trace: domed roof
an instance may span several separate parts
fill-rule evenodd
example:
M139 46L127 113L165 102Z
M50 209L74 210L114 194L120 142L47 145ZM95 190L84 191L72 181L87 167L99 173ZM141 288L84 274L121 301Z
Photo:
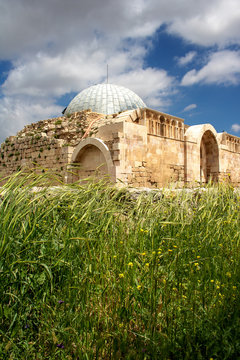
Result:
M84 110L90 109L94 112L96 112L108 115L109 114L117 113L122 111L146 107L145 103L143 102L141 98L132 91L124 87L111 84L99 84L90 87L84 90L74 97L66 109L65 112L66 115L76 112Z

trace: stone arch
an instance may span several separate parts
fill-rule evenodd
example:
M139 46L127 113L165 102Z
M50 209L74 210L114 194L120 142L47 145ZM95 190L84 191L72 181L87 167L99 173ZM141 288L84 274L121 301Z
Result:
M179 134L179 139L182 140L183 140L183 126L182 122L178 122Z
M79 165L78 169L76 166L75 172L76 174L74 180L86 178L90 176L94 176L98 178L101 178L107 175L109 176L110 180L115 181L115 167L114 167L110 152L107 146L101 139L95 138L88 138L81 141L75 149L72 155L71 164L77 164Z
M211 130L206 130L203 135L201 139L200 148L200 182L205 183L206 183L211 179L214 181L218 181L219 167L219 151L217 142L216 138L212 132Z
M177 123L173 118L171 121L172 135L171 133L172 137L172 138L176 138L176 123Z
M208 124L204 124L202 125L198 125L192 126L188 128L185 134L185 179L188 181L194 181L194 180L206 183L211 179L214 181L218 180L220 170L219 153L219 139L216 131L212 125Z
M166 119L166 136L169 137L170 137L170 121L167 117Z
M161 136L165 136L166 135L165 132L166 132L165 129L166 127L165 122L165 118L162 114L159 119L160 121L160 134Z

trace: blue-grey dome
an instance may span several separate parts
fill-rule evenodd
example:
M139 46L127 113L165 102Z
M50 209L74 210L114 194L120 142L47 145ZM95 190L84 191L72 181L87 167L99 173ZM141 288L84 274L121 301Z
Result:
M141 98L132 91L124 87L111 84L99 84L90 87L84 90L77 95L73 99L68 106L65 111L66 115L70 114L84 110L90 109L94 112L96 112L107 115L133 109L142 108L146 107L145 103L143 102Z

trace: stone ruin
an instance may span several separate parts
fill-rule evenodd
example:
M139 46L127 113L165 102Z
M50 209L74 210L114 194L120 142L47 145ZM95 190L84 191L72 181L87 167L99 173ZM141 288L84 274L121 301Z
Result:
M26 126L14 136L10 136L1 144L0 165L0 173L2 178L20 170L27 169L41 173L49 170L58 175L63 182L68 183L93 177L99 178L104 177L112 181L134 187L160 188L172 182L176 183L180 186L196 183L207 183L211 181L227 181L238 187L240 182L240 138L236 137L225 132L217 133L213 126L209 124L191 126L185 125L183 119L145 107L121 111L107 115L86 109L52 119L44 120Z

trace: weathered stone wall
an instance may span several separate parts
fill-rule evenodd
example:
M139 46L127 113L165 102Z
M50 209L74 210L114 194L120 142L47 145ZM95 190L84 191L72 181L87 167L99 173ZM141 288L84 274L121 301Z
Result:
M37 122L26 126L14 136L8 138L1 144L0 163L0 173L1 177L9 175L24 168L33 169L38 172L43 172L48 169L60 175L64 181L66 176L67 166L69 164L74 148L79 142L84 135L90 123L99 119L102 115L94 113L90 111L84 111L79 113L76 113L69 117L60 117ZM98 129L92 125L90 135L94 134Z
M43 172L49 169L63 176L66 169L66 164L68 163L69 155L69 150L68 146L64 146L64 141L62 140L36 135L38 136L26 136L23 138L12 137L1 146L1 156L0 173L4 175L9 175L14 172L18 171L25 168L29 169L34 168L39 172Z
M231 183L236 186L240 186L240 153L237 153L227 149L220 149L219 156L221 168L220 166L220 178L218 178L222 181L227 181Z
M197 125L190 127L184 124L183 119L149 109L138 109L106 116L101 114L93 113L89 110L74 114L69 117L61 117L38 122L27 126L15 136L10 137L1 145L0 162L0 173L1 177L25 168L33 168L38 172L43 172L49 169L60 176L63 181L70 182L97 174L101 176L107 173L112 181L120 181L127 185L135 187L161 187L176 181L179 185L206 182L210 179L230 182L236 185L240 185L240 139L227 133L217 134L215 129L209 124Z
M146 152L147 144L147 130L145 126L139 125L134 123L124 122L124 136L120 138L119 149L120 165L118 169L118 178L130 185L136 187L140 187L147 186Z
M148 187L161 187L171 182L177 182L181 185L183 185L184 179L184 141L171 138L148 135L147 158L148 184L147 182Z

